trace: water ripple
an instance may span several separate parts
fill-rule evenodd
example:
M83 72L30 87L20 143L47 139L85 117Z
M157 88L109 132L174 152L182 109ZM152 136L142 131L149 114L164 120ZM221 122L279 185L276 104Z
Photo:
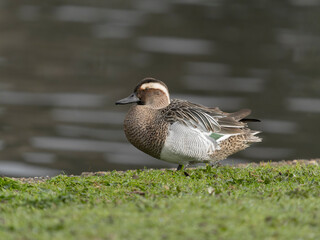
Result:
M106 96L99 95L79 93L40 93L20 92L4 91L0 91L0 103L4 104L17 105L23 105L46 106L52 106L75 107L96 107L103 106L106 100Z
M0 163L0 175L4 174L7 176L21 176L25 177L44 176L52 176L56 175L60 173L60 170L42 167L31 165L25 163L12 161L1 160Z
M314 98L287 98L288 108L293 111L309 112L320 113L320 99Z
M125 117L125 113L121 112L103 111L91 110L87 110L65 109L55 109L53 110L52 111L52 115L54 119L58 121L69 122L91 123L110 124L118 125L122 123Z
M198 39L175 38L173 37L141 37L137 40L137 44L139 48L145 51L154 52L166 53L171 54L194 55L205 55L212 54L214 45L211 41Z

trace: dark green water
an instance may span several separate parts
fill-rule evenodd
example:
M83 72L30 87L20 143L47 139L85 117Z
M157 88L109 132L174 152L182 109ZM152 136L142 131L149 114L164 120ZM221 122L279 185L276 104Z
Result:
M163 80L169 87L172 97L185 99L209 106L218 106L225 111L235 111L241 108L252 108L254 117L261 119L262 123L250 124L253 129L262 130L263 142L231 157L228 163L305 158L315 158L320 156L319 138L320 106L320 0L264 1L189 1L185 0L165 1L161 0L107 1L82 0L76 1L22 1L0 0L0 174L20 176L53 175L62 172L77 174L84 171L172 166L147 156L128 144L122 130L122 123L127 107L114 106L114 102L128 95L142 78L150 76Z

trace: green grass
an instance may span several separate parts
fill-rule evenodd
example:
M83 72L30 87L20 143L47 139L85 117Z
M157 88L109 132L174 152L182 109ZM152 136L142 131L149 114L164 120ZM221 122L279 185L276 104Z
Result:
M71 177L61 175L41 183L24 184L8 178L0 178L0 239L153 239L309 239L320 239L320 166L298 165L273 167L268 166L240 168L224 167L186 170L190 176L186 176L183 172L152 170L142 170L122 172L109 172L105 176Z

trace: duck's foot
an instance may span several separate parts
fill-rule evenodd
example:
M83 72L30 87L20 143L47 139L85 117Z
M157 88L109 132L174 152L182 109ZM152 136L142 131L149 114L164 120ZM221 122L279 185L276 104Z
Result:
M184 165L179 164L177 168L177 171L183 170L184 169Z
M180 165L180 163L177 168L177 171L181 171L184 170L185 166L184 165ZM191 175L185 171L183 171L184 175L188 177L189 176ZM188 165L187 163L186 168Z
M222 166L221 162L216 162L214 163L213 164L212 162L211 167L218 168Z

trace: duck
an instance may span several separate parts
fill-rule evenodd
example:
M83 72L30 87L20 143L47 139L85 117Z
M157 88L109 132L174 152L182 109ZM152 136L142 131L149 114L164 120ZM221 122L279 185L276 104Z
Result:
M123 126L126 137L130 143L143 152L155 158L171 163L178 164L177 170L180 170L187 166L200 163L215 165L229 156L235 153L245 149L253 143L263 141L260 137L256 136L260 131L250 130L246 122L259 121L261 120L245 118L251 113L251 109L242 109L236 112L231 113L223 112L217 107L213 108L190 102L186 100L174 99L170 99L169 91L167 85L160 80L149 77L140 81L129 96L116 102L116 105L134 104L129 109L124 120Z

